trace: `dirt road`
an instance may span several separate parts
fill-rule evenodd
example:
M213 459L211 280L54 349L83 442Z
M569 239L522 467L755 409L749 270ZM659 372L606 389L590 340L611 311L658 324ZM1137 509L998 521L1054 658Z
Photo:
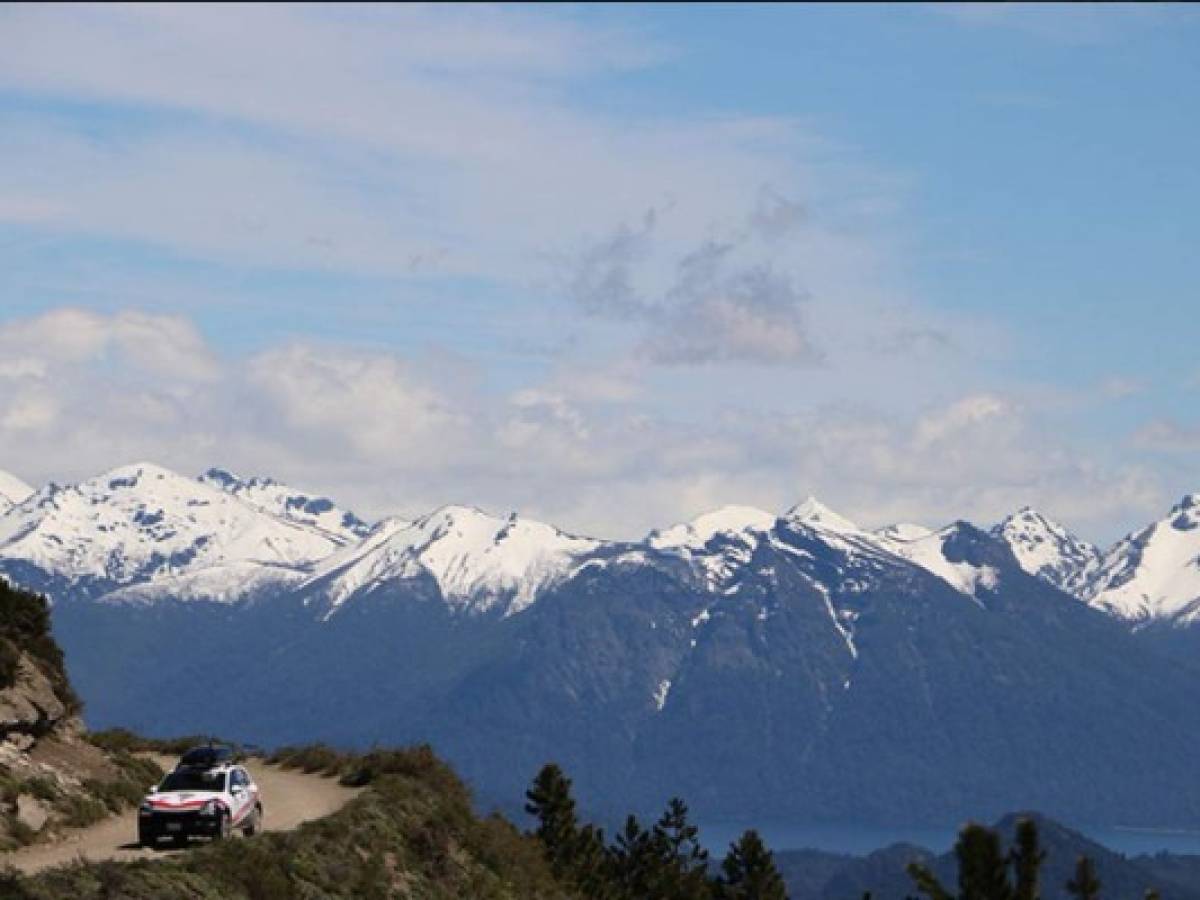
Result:
M264 826L266 831L284 831L293 829L302 823L334 812L357 794L356 790L343 787L335 779L267 766L257 760L252 760L245 765L261 789L264 808ZM114 859L159 858L186 851L165 849L155 850L141 848L136 845L137 810L130 810L122 815L108 819L92 827L75 831L65 841L28 847L11 853L0 854L0 865L9 864L28 874L81 857L91 860ZM166 770L174 764L175 758L155 758Z

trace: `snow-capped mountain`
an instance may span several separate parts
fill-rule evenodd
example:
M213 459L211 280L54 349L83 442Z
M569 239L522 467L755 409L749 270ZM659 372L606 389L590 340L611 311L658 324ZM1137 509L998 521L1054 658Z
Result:
M1102 557L1083 589L1083 596L1090 605L1135 623L1154 621L1168 622L1181 626L1200 623L1200 494L1192 494L1185 497L1162 519L1120 541Z
M601 545L598 541L569 535L549 525L512 514L506 518L493 517L471 506L445 506L412 522L395 519L380 523L361 543L332 554L318 565L309 583L318 587L333 609L353 596L374 591L390 582L407 580L427 574L435 580L444 599L452 609L477 613L498 610L509 616L529 606L543 589L566 575L579 561Z
M1097 547L1076 537L1065 528L1031 507L1027 506L1010 515L992 529L992 534L1007 543L1024 570L1069 593L1077 594L1098 564L1101 554Z
M227 599L242 595L242 585L268 577L292 575L338 548L338 542L322 531L277 518L221 490L146 462L120 468L73 486L46 486L0 516L0 568L40 572L43 580L71 585L89 596L153 580L162 595L199 595L194 580L201 573L216 597Z
M754 507L728 505L699 516L689 522L678 524L669 528L652 531L646 541L654 549L694 551L702 549L717 535L738 536L755 532L765 532L773 526L777 519L775 515Z
M772 548L796 556L812 556L812 547L799 550L795 536L803 535L800 545L818 545L823 552L845 558L839 573L839 583L873 577L867 573L896 565L896 557L932 573L966 596L975 598L979 588L993 589L997 577L994 567L974 565L954 553L952 547L960 526L949 526L936 532L919 525L904 523L869 532L811 496L779 517L752 507L728 506L701 516L692 521L650 534L646 543L654 549L683 556L699 569L710 589L716 590L730 583L742 568L748 565L760 543L767 541Z
M747 562L761 539L778 522L775 515L753 507L729 505L699 516L689 522L650 532L645 541L648 548L685 559L694 567L698 575L710 588L715 589Z
M212 468L199 477L201 482L227 492L249 504L282 519L320 530L342 544L356 543L371 532L371 526L352 513L339 507L329 498L311 496L266 477L242 478L224 469Z
M26 499L34 492L33 488L15 476L5 471L0 471L0 514Z
M322 599L330 611L388 585L428 576L451 612L516 614L585 565L683 565L714 595L728 590L760 552L796 554L829 552L849 559L845 572L856 571L855 559L887 566L900 559L932 573L969 598L996 591L996 566L970 563L959 550L962 524L936 530L906 523L868 532L811 497L780 516L754 507L726 506L670 528L653 531L641 543L608 542L570 535L550 525L516 516L497 517L467 506L448 506L412 521L391 518L371 527L332 501L262 477L244 478L216 468L194 480L143 462L70 486L50 485L36 492L17 478L0 472L0 572L48 593L144 602L165 598L231 601L273 590L301 589ZM1162 620L1185 626L1200 621L1200 494L1185 497L1166 518L1124 539L1105 554L1037 511L1024 507L991 529L1023 570L1109 614L1136 624Z
M856 524L830 509L813 496L809 496L802 502L793 507L784 515L784 519L793 524L808 526L829 532L857 535L867 535Z

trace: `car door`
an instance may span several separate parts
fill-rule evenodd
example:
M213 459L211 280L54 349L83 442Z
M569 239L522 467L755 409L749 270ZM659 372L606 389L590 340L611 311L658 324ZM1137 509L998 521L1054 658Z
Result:
M240 768L234 768L230 774L230 791L234 806L232 814L232 821L236 823L241 822L250 811L254 801L250 787L250 779L244 770Z

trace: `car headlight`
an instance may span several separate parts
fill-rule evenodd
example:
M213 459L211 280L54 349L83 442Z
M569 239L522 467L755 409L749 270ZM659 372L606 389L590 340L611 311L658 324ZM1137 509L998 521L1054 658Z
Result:
M218 815L224 811L223 804L216 800L210 800L202 807L201 814L205 816L214 816Z
M153 814L153 808L151 804L148 800L144 800L139 807L139 815L146 816Z

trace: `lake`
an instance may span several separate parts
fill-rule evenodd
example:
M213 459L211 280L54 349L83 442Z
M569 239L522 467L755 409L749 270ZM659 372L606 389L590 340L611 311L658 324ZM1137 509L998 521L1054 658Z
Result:
M772 850L809 849L860 856L890 845L903 842L918 845L940 853L953 847L958 828L886 828L875 826L835 825L806 826L786 824L778 825L754 825ZM1200 855L1200 830L1072 826L1073 829L1116 852L1131 856L1164 852ZM717 823L701 825L701 841L714 855L723 856L726 849L748 826Z

